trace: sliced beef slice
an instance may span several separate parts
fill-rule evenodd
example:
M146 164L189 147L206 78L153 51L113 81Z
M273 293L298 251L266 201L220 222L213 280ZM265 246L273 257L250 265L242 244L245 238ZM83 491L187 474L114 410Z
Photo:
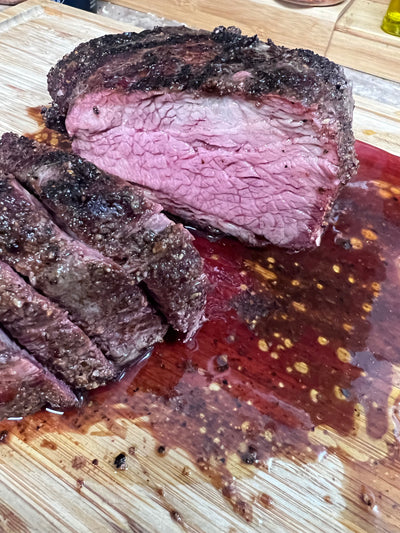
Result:
M176 330L183 332L189 337L197 330L203 319L206 296L206 278L203 272L203 262L192 242L192 235L180 224L175 224L161 213L161 206L147 199L144 195L142 189L115 176L102 172L94 165L73 154L53 149L26 138L7 132L0 141L0 167L11 173L25 186L39 198L65 230L123 266L128 273L144 283L167 320Z
M166 327L150 305L141 290L116 263L80 242L71 238L56 226L43 206L20 185L15 179L0 172L0 259L7 263L22 275L26 277L35 288L68 311L71 318L97 345L105 355L120 366L139 358L158 341L162 340Z
M244 36L235 28L218 28L211 33L182 28L161 28L136 34L107 35L80 45L52 68L48 76L48 88L54 103L46 114L48 125L59 128L63 123L73 140L73 150L103 169L147 187L150 197L158 201L169 211L202 225L210 225L250 243L260 245L270 242L296 250L313 246L319 241L333 202L343 184L347 182L357 167L351 126L353 105L350 86L341 67L308 50L292 50Z
M106 359L102 353L90 340L84 332L69 320L66 312L61 309L47 298L40 294L6 264L0 261L0 322L7 331L32 355L42 364L58 377L74 388L85 389L92 389L104 384L115 376L114 366Z
M46 406L59 410L79 405L77 399L67 385L57 379L28 353L19 347L0 328L0 419L12 417L21 417L35 412Z

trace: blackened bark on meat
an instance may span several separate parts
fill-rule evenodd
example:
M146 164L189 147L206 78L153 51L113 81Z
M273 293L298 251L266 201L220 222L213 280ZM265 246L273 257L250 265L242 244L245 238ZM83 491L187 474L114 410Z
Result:
M61 114L57 104L53 103L50 107L43 106L41 109L41 115L44 117L47 127L63 134L67 134L65 123L65 117Z
M57 227L40 203L23 188L15 179L0 172L0 259L7 263L22 275L28 278L31 284L48 297L69 312L72 320L95 342L105 355L118 364L126 364L140 357L155 343L162 340L166 327L150 306L141 290L124 272L117 264L81 243L71 238Z
M52 108L45 113L50 126L55 127L63 122L75 100L82 95L106 89L113 89L126 92L160 90L175 92L189 91L199 95L238 95L257 102L265 94L274 94L302 104L307 108L316 107L323 109L325 118L333 117L342 124L337 133L337 143L340 162L339 180L346 182L357 166L353 145L352 120L353 101L350 86L341 67L309 50L291 49L275 45L270 39L265 43L259 41L257 37L242 36L237 28L218 27L212 33L201 30L193 30L183 27L160 27L147 31L104 36L79 45L72 53L68 54L51 69L48 75L48 89L53 101ZM244 71L251 74L244 79L235 78L235 74Z
M0 420L11 417L21 417L33 413L46 406L59 410L77 406L78 400L69 387L57 379L47 370L34 360L32 356L20 348L0 328Z
M83 332L83 331L70 321L66 313L48 299L37 292L6 264L0 261L0 322L11 335L43 365L73 388L84 389L92 389L104 384L115 376L115 370L113 366Z
M94 165L73 154L62 152L11 133L3 135L0 144L0 167L11 173L25 186L38 197L53 215L59 225L72 235L98 250L118 263L138 281L143 281L158 307L172 327L190 337L202 323L206 298L206 278L203 272L203 262L192 242L193 238L181 224L175 224L162 214L160 205L146 199L142 189L100 170Z
M145 250L147 265L146 275L144 282L163 313L177 330L185 333L187 339L193 335L203 322L207 291L207 279L203 271L203 261L199 253L191 243L190 235L181 224L170 224L159 234L148 232L148 245Z

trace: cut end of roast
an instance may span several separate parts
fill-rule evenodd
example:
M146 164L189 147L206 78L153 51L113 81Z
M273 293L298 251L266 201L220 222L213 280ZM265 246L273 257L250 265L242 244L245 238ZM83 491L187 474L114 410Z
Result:
M303 248L315 245L323 231L326 213L341 184L339 156L334 138L336 124L323 123L319 114L281 97L268 96L257 102L240 97L224 96L195 97L188 93L154 94L139 92L121 95L110 91L86 95L72 106L66 121L68 132L74 138L72 149L101 168L148 188L148 194L168 211L188 220L195 220L198 225L211 225L255 246L268 242L290 248ZM93 106L99 110L99 114L93 114ZM175 117L171 121L171 109Z
M73 53L64 57L49 73L48 86L54 103L47 120L63 119L75 151L105 170L146 187L149 197L161 203L166 210L201 226L212 226L253 245L274 244L296 250L318 245L332 205L342 185L348 181L357 168L351 124L353 105L350 86L341 67L307 50L291 50L244 36L235 28L218 28L211 33L180 28L158 28L138 34L109 35L80 45Z

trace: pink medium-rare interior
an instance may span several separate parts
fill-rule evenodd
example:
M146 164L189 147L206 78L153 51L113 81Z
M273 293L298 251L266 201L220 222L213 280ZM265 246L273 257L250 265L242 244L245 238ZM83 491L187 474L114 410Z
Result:
M153 189L163 206L181 214L190 213L202 220L214 221L215 226L248 240L253 233L278 245L306 246L318 241L326 207L339 186L337 148L328 134L329 128L335 128L325 120L321 122L315 110L308 109L277 96L266 96L261 104L235 96L213 97L195 97L189 93L134 92L129 94L109 90L78 98L69 111L66 123L69 134L74 137L72 149L104 170Z

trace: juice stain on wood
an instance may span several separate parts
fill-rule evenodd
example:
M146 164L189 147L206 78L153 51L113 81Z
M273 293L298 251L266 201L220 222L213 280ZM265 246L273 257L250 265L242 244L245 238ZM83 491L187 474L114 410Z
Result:
M193 340L184 344L172 335L156 347L148 361L128 371L121 381L90 393L85 406L59 417L46 413L39 413L18 422L4 422L0 429L25 440L33 439L38 432L63 431L87 432L94 423L103 422L111 430L118 419L132 420L152 433L164 449L181 448L188 452L244 519L251 522L251 507L235 490L233 458L245 464L267 469L270 457L281 456L300 461L314 460L325 450L313 437L317 428L345 437L356 434L359 428L357 418L362 410L366 417L366 434L373 439L389 438L388 407L394 369L400 362L400 307L399 303L400 261L399 227L400 223L400 166L398 158L358 142L357 147L361 163L359 173L340 195L320 247L312 251L293 253L272 246L261 249L249 248L232 239L209 240L198 233L195 243L204 259L211 286L207 307L207 321ZM392 407L394 420L398 420L398 407ZM39 138L56 146L56 141ZM44 127L38 135L47 135ZM394 430L399 434L398 422Z
M26 133L25 136L38 142L67 151L71 151L71 141L67 136L50 129L45 126L42 114L42 106L33 107L27 108L28 115L38 123L38 130L33 133Z

